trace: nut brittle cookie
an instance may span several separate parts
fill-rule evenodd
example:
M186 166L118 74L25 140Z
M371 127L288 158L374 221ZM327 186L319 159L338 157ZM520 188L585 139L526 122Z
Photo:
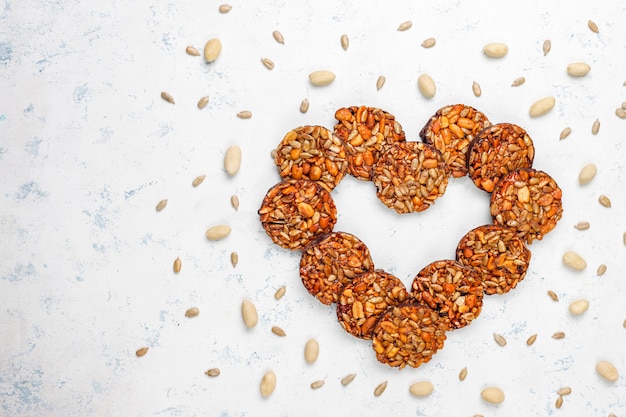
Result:
M311 126L307 125L295 128L287 133L277 148L274 160L282 179L307 179L319 182L326 190L330 191L344 178L347 168L347 162L345 158L345 149L342 141L333 135L331 131L321 126Z
M368 271L373 271L374 265L368 248L362 241L352 234L344 232L334 232L329 234L320 236L308 245L303 252L300 263L300 276L307 291L324 304L329 305L338 301L340 290L358 275Z
M480 273L484 293L488 295L506 293L517 286L520 281L524 279L531 259L531 252L521 238L517 235L515 230L501 225L484 225L475 228L466 233L459 242L456 249L456 258L462 264L475 269Z
M343 141L346 151L346 157L348 164L348 173L361 180L371 181L371 169L378 159L382 150L388 145L405 141L405 134L400 124L395 120L395 116L379 108L360 106L339 108L334 115L338 122L334 128L334 134Z
M399 304L405 301L409 295L402 281L393 275L380 270L374 270L357 276L350 282L344 286L339 296L336 310L339 323L350 334L363 339L371 339L371 333L378 316L390 306Z
M515 229L518 236L525 240L527 244L531 244L535 239L540 240L556 226L557 222L561 219L563 211L562 202L562 191L554 179L544 172L529 168L522 168L511 172L497 184L491 196L490 211L495 223Z
M289 180L280 182L268 190L258 211L262 226L273 242L287 249L302 249L318 236L323 234L332 232L337 219L337 209L329 192L316 182L308 180Z
M454 177L464 177L467 173L467 153L470 143L480 131L491 124L487 117L481 112L470 106L462 104L455 104L442 107L429 119L420 132L421 141L432 145L441 152L450 174Z

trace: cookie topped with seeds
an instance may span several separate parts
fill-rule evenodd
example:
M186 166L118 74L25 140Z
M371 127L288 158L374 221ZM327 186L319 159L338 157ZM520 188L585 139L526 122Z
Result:
M483 301L483 291L480 273L453 260L439 260L431 263L422 269L414 278L411 288L411 296L418 302L426 305L436 311L440 317L441 322L449 329L457 329L469 325L481 312Z
M339 322L348 333L363 339L371 339L371 333L378 316L390 306L399 304L405 301L409 295L403 283L395 276L380 270L374 270L359 275L345 285L340 293L336 309Z
M450 174L454 177L464 177L467 173L467 153L470 143L480 131L491 124L487 117L481 112L470 106L459 104L443 106L429 119L420 132L421 141L432 145L441 152Z
M422 142L402 142L387 147L372 170L372 179L377 188L377 196L385 205L399 213L419 212L428 209L434 202L438 198L444 194L448 183L448 172L444 161L440 152L430 145Z
M322 303L328 305L338 301L340 290L359 274L374 270L374 265L369 250L363 242L352 234L344 232L335 232L320 236L308 245L303 252L300 263L300 276L306 289Z
M488 127L479 132L470 145L467 159L468 175L477 187L487 192L492 192L499 180L515 169L532 167L534 156L534 146L530 137L524 129L512 123L499 123Z
M345 175L347 167L343 142L333 135L331 131L321 126L311 126L307 125L293 129L286 134L276 150L274 160L282 179L306 179L317 181L326 189L330 191L340 182Z
M446 337L446 328L436 311L424 305L412 302L390 307L382 314L376 324L372 333L372 346L379 362L402 369L407 365L414 368L430 361L433 355L443 348Z
M488 295L508 293L513 288L525 277L531 257L531 252L520 237L516 233L515 229L510 228L499 225L485 225L474 228L465 234L459 242L456 249L456 258L461 264L473 268L480 274L484 293Z
M337 218L337 209L329 192L316 182L309 180L290 180L280 182L269 189L264 198L258 212L262 226L273 242L287 249L303 249L318 236L324 234L332 232Z
M515 229L518 236L530 244L536 239L540 240L555 227L557 222L561 219L563 211L562 202L562 191L554 179L544 172L529 168L522 168L511 172L498 182L491 196L490 211L495 223Z
M395 116L379 108L359 106L339 108L334 115L338 122L334 128L334 134L343 141L346 151L346 157L348 164L348 173L361 180L371 180L371 169L378 160L381 152L387 145L405 141L405 134L400 124L395 120Z

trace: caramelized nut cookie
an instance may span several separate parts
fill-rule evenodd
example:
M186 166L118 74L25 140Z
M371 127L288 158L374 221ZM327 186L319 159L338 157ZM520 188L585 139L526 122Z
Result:
M337 209L329 192L316 182L308 180L290 180L281 182L269 189L258 212L263 227L274 243L288 249L303 249L316 237L323 234L332 232L337 218Z

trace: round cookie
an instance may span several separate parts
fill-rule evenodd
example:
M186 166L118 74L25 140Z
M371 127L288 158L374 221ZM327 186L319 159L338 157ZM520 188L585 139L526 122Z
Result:
M371 181L371 169L378 160L381 152L387 145L405 141L405 134L401 126L390 113L378 108L362 106L354 106L338 109L334 115L338 122L334 128L334 134L343 141L346 151L346 157L348 164L348 173L361 180Z
M371 339L371 333L379 315L390 306L399 304L405 301L409 295L402 281L393 275L380 270L374 270L360 275L344 286L339 296L336 310L339 323L350 334L363 339Z
M506 293L515 287L525 277L531 257L531 252L520 237L516 233L514 229L498 225L483 225L471 230L464 235L459 242L456 249L456 258L461 264L473 268L480 274L484 293L488 295Z
M546 233L550 232L561 218L563 213L562 200L562 191L554 179L544 172L528 168L523 168L511 172L497 184L491 196L490 211L495 223L515 229L518 236L530 244L536 239L541 240Z
M401 369L408 365L415 368L430 361L433 355L442 348L446 339L445 328L437 312L426 306L413 302L390 307L381 315L374 328L372 335L372 346L379 362Z
M339 294L344 285L348 284L355 276L374 269L374 265L369 250L365 244L354 235L344 232L335 232L320 236L308 245L303 252L300 263L300 276L307 291L324 304L329 305L338 301Z
M492 192L498 181L512 171L519 168L531 168L534 157L534 146L530 137L524 129L514 124L508 123L500 123L489 126L478 133L470 145L467 158L468 175L477 187L487 192Z
M434 202L438 198L444 194L448 183L448 172L440 152L430 145L420 142L404 142L388 146L372 170L372 179L377 188L377 196L382 203L400 213L418 212L428 209Z
M470 143L480 131L491 124L487 117L481 112L470 106L459 104L443 106L429 119L420 132L421 141L432 145L441 152L449 172L454 177L464 177L467 173L467 154Z
M483 301L483 290L480 273L453 260L439 260L431 263L422 269L414 278L410 291L412 297L419 303L424 304L436 311L440 317L441 322L450 330L464 327L470 324L481 312Z
M321 126L313 126L305 125L289 131L277 147L274 161L278 168L281 179L307 179L319 182L326 190L331 191L342 179L345 175L347 167L343 142L333 135L331 131Z
M316 182L308 180L288 180L279 183L269 189L258 212L262 226L273 242L287 249L302 249L318 236L323 234L332 232L337 219L337 209L329 192Z

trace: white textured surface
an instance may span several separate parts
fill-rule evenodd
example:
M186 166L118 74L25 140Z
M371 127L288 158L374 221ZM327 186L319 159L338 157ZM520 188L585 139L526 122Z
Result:
M354 415L435 416L626 415L626 306L626 249L621 238L626 229L626 123L613 113L626 98L626 5L621 1L573 1L562 7L545 1L413 2L280 1L233 2L232 12L220 15L216 1L94 1L6 0L0 4L0 236L0 415L13 416L315 416ZM531 247L534 256L526 279L508 295L487 297L482 315L470 327L450 333L444 349L423 367L398 371L378 363L368 342L349 337L334 320L334 312L307 294L298 278L299 256L272 245L260 226L256 212L266 190L279 180L269 154L287 131L304 123L332 127L336 108L362 104L381 107L396 115L411 141L434 110L457 101L475 106L495 122L513 122L526 128L536 145L535 167L550 173L563 189L565 215L554 231ZM408 285L419 269L432 261L453 256L457 240L470 228L488 222L488 199L465 178L452 181L445 196L426 212L398 217L375 199L373 185L347 178L333 194L340 212L336 229L355 233L370 247L376 266L398 275ZM222 55L211 66L185 53L187 44L200 48L213 36L223 40ZM233 143L243 151L242 170L232 179L223 172L223 153ZM240 304L245 297L255 302L261 318L257 327L247 331L240 317ZM540 119L528 118L529 104L546 95L556 96L556 109ZM593 368L601 359L612 361L622 375L614 385L600 379ZM438 90L435 98L426 101L417 90L417 77L425 71L434 78ZM578 274L561 265L562 253L577 250L590 266ZM311 87L307 74L318 69L331 69L338 77L329 87ZM480 390L489 384L503 388L507 399L496 407L480 400ZM482 45L494 40L509 44L509 55L496 61L482 55ZM278 387L270 398L262 399L257 388L264 371L277 373ZM206 228L224 222L234 228L227 240L211 243L203 236ZM312 366L303 362L303 346L310 336L320 341L320 358ZM411 398L407 387L420 380L432 381L436 390L428 398ZM588 161L598 164L598 175L589 185L578 186L578 172ZM590 309L580 317L569 316L567 305L581 296L590 300ZM565 66L580 60L593 67L585 78L568 77ZM572 386L561 410L555 410L556 389ZM378 398L373 395L374 387L386 379L389 388ZM272 295L280 285L287 285L286 297L277 302ZM492 340L494 331L505 336L509 343L501 348ZM288 334L282 339L269 332L272 325L282 326ZM203 372L212 367L221 367L221 376L209 379ZM592 223L584 233L571 227L582 219ZM338 381L349 372L358 376L345 388ZM228 199L238 193L242 207L234 212ZM419 45L429 36L437 39L436 47L425 49ZM200 307L198 318L184 318L186 308ZM611 197L612 209L597 203L600 194ZM183 271L174 275L171 264L180 255ZM165 90L177 100L174 106L158 97ZM312 103L307 114L297 110L304 97ZM566 125L574 131L564 142L557 139ZM395 30L406 19L414 23L406 33ZM206 173L206 182L193 189L191 180ZM198 111L196 102L209 94L209 106ZM160 214L153 207L164 197L170 201ZM238 251L240 264L232 268L228 254ZM254 112L248 121L235 117L241 109ZM543 40L552 40L552 52L543 57ZM338 41L345 32L351 44L345 52ZM482 97L472 95L472 81L482 85ZM276 63L271 72L260 63L265 56ZM273 30L281 30L286 44L274 42ZM148 355L137 359L135 349L149 345ZM598 23L599 35L587 29L588 18ZM388 80L380 92L374 86L380 74ZM562 298L557 304L545 294L551 288ZM463 383L456 376L465 365L470 373ZM590 126L598 117L601 131L593 137ZM601 262L609 267L603 277L594 274ZM322 378L327 382L317 391L308 384ZM539 335L532 348L524 343L533 332ZM525 76L526 84L510 88L512 80ZM549 337L558 330L567 334L561 341Z

